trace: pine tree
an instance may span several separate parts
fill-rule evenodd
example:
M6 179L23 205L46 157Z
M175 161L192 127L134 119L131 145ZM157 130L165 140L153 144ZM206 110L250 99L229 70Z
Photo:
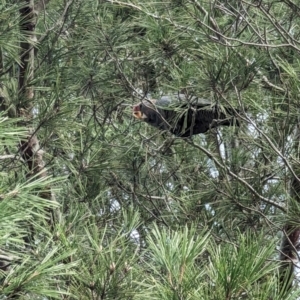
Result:
M294 1L195 1L114 1L75 0L65 1L17 1L3 0L0 5L0 154L1 169L0 208L0 299L279 299L298 299L300 291L296 275L298 259L299 227L299 130L298 119L299 93L298 89L299 19L300 6ZM133 120L132 105L144 99L178 92L201 97L236 110L241 126L215 129L189 139L183 139Z

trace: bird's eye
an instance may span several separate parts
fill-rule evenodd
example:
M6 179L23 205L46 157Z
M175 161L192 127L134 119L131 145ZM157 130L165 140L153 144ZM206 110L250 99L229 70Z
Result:
M140 112L141 111L143 106L142 103L139 105Z

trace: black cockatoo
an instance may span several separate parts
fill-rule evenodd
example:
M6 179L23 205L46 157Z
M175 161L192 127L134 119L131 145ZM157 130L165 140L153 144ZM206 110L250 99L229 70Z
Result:
M170 96L163 96L158 100L144 100L133 107L133 113L134 117L147 123L161 130L167 130L176 135L182 137L188 137L197 134L206 132L210 129L219 126L230 126L234 125L239 126L239 123L235 116L234 109L227 107L221 107L217 104L213 104L207 100L200 98L192 97L188 100L182 93Z

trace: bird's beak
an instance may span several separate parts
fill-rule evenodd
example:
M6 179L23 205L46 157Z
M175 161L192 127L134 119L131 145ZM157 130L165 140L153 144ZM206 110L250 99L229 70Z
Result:
M143 120L147 118L141 111L134 111L133 114L134 117L140 120Z

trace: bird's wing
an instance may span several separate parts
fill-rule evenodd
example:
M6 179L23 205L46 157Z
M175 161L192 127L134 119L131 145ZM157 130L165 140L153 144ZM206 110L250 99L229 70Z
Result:
M182 104L185 103L189 103L197 105L197 104L204 105L208 105L212 104L212 101L194 96L186 96L188 95L177 93L179 94L162 95L158 100L161 106L166 105L173 103L173 102Z

